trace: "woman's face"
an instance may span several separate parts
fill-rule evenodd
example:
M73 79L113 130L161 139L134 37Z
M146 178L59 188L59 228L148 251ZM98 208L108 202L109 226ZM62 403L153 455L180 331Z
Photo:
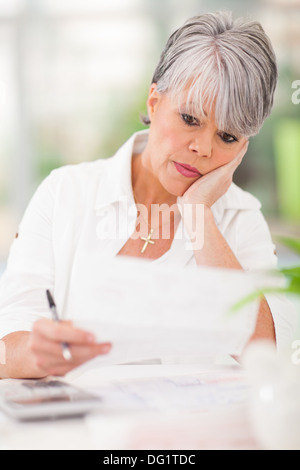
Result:
M208 116L200 122L199 117L190 115L183 105L179 106L171 101L167 93L157 93L155 84L152 84L148 99L148 114L151 121L148 145L144 153L144 164L156 177L165 190L174 196L182 196L187 189L200 177L229 162L236 157L247 139L240 136L232 136L217 128L213 118Z

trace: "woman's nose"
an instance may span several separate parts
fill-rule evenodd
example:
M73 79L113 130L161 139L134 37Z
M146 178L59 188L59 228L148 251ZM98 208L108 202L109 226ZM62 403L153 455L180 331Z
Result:
M199 156L203 157L210 158L212 154L213 138L210 134L209 132L203 130L196 136L194 136L189 145L189 150L194 153L195 153Z

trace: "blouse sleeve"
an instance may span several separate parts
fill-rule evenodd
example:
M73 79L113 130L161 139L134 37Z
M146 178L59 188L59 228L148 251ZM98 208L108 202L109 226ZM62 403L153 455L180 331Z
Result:
M28 206L19 227L18 235L11 245L6 270L1 278L0 287L0 338L14 331L26 331L31 330L34 321L43 317L49 317L49 310L47 304L45 290L52 289L54 282L54 261L52 241L52 221L54 202L53 174L51 174L38 188Z

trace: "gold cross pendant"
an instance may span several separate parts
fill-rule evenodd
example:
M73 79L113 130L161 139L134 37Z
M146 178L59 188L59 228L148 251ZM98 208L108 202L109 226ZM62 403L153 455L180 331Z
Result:
M145 237L141 237L141 240L145 241L145 242L142 248L141 253L144 253L146 249L148 246L148 244L152 244L156 243L152 240L151 241L151 237L153 233L153 229L151 229L150 232L146 238Z

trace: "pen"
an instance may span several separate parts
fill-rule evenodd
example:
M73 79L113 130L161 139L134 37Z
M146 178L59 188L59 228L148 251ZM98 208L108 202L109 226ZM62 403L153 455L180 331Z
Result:
M58 322L60 321L57 312L55 303L53 298L49 290L46 290L46 293L49 305L50 311L51 309L52 317L53 321ZM63 342L62 345L62 352L64 359L68 361L72 359L72 356L69 347L67 343Z

